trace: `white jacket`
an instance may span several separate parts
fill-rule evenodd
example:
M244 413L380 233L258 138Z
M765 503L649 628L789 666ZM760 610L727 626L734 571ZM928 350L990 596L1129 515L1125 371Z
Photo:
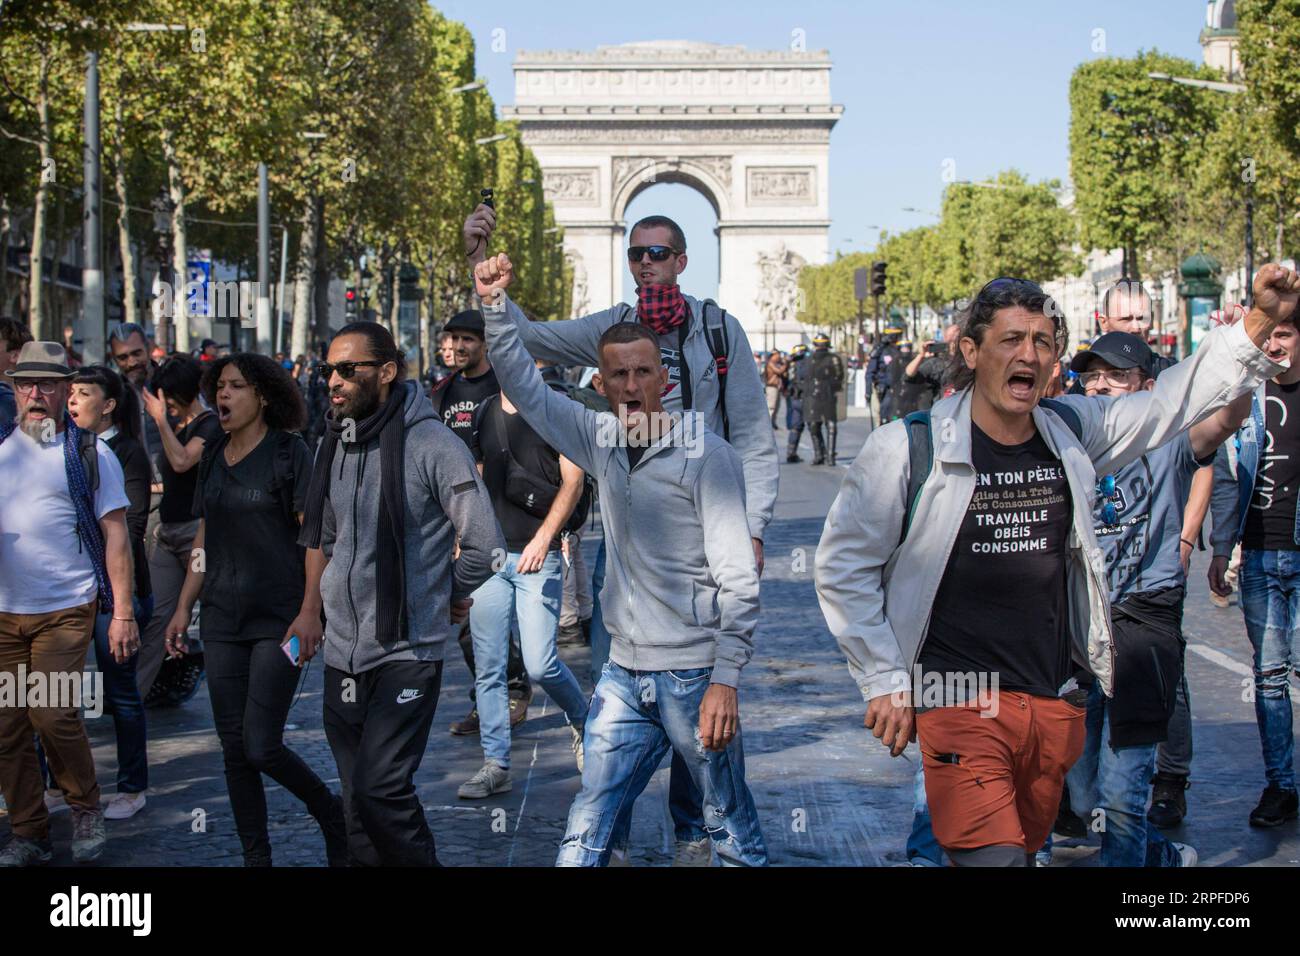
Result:
M912 676L929 623L933 602L976 485L971 452L971 393L968 388L936 403L931 412L933 467L921 490L907 539L898 545L905 517L909 464L908 435L901 420L874 429L852 466L828 515L816 557L816 586L822 610L865 700L912 687ZM1243 323L1210 331L1193 356L1162 372L1153 390L1115 398L1070 395L1061 397L1081 418L1082 443L1056 414L1039 407L1032 412L1037 430L1063 465L1072 496L1073 526L1067 545L1068 615L1073 659L1097 677L1107 695L1111 695L1115 668L1104 558L1092 532L1096 474L1114 473L1281 370L1246 335Z

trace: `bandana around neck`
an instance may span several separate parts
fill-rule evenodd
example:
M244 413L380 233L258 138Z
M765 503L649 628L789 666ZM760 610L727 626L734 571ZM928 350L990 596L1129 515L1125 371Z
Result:
M645 284L638 288L637 316L640 321L651 328L658 335L664 335L681 325L686 319L689 313L688 307L678 285Z

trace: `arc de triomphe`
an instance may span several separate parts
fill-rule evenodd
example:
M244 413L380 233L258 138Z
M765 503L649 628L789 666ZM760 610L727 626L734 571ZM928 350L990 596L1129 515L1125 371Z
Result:
M594 52L521 52L515 59L515 106L503 109L504 117L515 120L544 170L544 190L565 230L566 252L575 267L574 314L585 314L622 301L627 206L637 194L657 182L685 183L702 193L717 213L719 245L718 300L743 323L755 348L772 339L784 349L801 340L795 277L802 263L825 263L828 253L828 159L830 132L844 110L830 100L830 61L828 53L750 51L743 47L673 41L598 47Z

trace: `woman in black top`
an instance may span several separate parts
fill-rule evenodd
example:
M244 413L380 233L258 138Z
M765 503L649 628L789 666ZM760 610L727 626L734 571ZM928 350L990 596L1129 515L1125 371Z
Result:
M144 537L150 509L151 465L138 433L140 425L139 407L134 391L125 384L117 372L103 365L79 369L72 384L67 408L79 427L97 434L114 453L122 467L128 500L127 523L135 573L133 599L135 617L142 631L152 616L153 600ZM148 781L145 711L137 685L137 654L118 660L112 654L107 637L111 611L97 614L94 635L96 662L104 681L104 693L113 716L118 758L117 791L104 810L107 819L128 819L145 806Z
M192 543L199 524L191 512L197 468L205 447L223 434L215 414L204 406L199 397L202 368L197 360L182 354L163 363L141 395L147 412L157 425L163 449L158 462L163 488L158 510L158 524L148 543L150 576L155 599L154 616L149 626L143 629L136 675L142 698L147 699L163 661L164 628L172 616L190 559Z
M303 427L304 402L290 374L266 356L241 353L212 361L203 379L204 395L217 413L224 434L205 454L199 466L193 508L200 521L194 543L205 561L191 564L165 636L168 654L181 654L193 607L201 595L200 627L214 719L222 747L229 795L247 866L271 864L263 772L298 797L323 828L330 865L342 865L346 857L346 830L341 802L298 755L284 745L283 731L299 679L299 667L315 653L315 643L304 641L292 663L288 655L292 627L304 600L306 555L297 542L303 504L312 472L312 458L303 440L291 432Z

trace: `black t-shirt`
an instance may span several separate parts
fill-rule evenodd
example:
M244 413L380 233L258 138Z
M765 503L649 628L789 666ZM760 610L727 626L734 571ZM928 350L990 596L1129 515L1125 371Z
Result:
M454 377L445 388L440 405L443 417L443 423L472 448L472 439L476 423L475 412L486 399L501 391L494 369L476 377L461 374Z
M125 490L129 501L126 518L134 565L134 596L141 600L151 596L152 592L145 538L151 504L152 465L144 446L138 441L118 432L105 441L113 451L123 470Z
M260 443L234 466L226 464L224 450L217 450L204 482L198 484L193 505L196 515L205 519L205 574L201 600L201 636L203 640L252 640L281 637L299 612L304 593L304 550L296 543L299 530L296 515L303 511L312 471L312 457L303 439L270 430ZM285 513L282 496L276 489L276 457L281 447L287 447L292 475L292 521Z
M1261 461L1243 532L1243 548L1254 550L1300 550L1300 545L1295 544L1295 521L1297 506L1297 492L1300 488L1300 383L1281 385L1269 380L1265 388L1265 442L1260 451Z
M187 522L200 516L191 512L194 502L198 471L197 464L184 473L175 473L165 453L159 456L158 465L163 485L163 492L158 511L160 521L168 523ZM205 410L177 434L180 444L185 447L195 436L205 441L205 449L211 447L223 434L217 415Z
M501 407L499 395L487 399L479 405L475 417L475 425L471 430L470 447L476 460L483 463L483 479L510 552L522 551L535 536L543 521L513 503L506 497L507 459L500 427L505 426L509 451L518 465L532 475L558 488L560 481L559 454L544 442L518 413L509 414ZM558 538L549 543L552 550L559 545Z
M925 676L968 673L998 674L998 689L1055 698L1072 673L1068 635L1066 551L1071 522L1071 496L1063 468L1040 435L1014 447L997 444L972 422L972 456L978 480L935 600L928 633L918 661Z

